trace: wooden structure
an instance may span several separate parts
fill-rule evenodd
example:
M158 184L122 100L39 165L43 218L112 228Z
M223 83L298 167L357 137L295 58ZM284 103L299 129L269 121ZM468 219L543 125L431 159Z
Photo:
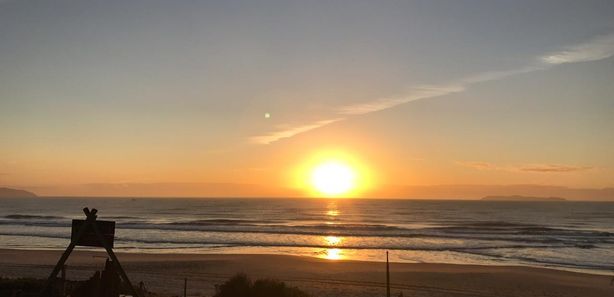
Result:
M111 260L107 262L107 266L110 263L127 286L129 290L134 297L140 297L132 285L115 254L112 249L113 245L114 229L115 223L108 221L96 221L97 215L97 211L95 208L90 211L87 207L82 210L86 216L86 220L73 220L73 231L70 243L58 261L50 275L41 293L41 297L49 297L53 296L53 292L51 286L73 250L77 245L84 246L88 246L103 247L106 251Z

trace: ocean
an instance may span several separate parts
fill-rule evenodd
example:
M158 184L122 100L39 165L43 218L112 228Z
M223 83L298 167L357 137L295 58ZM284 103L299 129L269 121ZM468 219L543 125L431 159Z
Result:
M611 274L614 269L614 202L503 202L499 201L336 199L223 199L83 198L55 198L0 199L0 248L25 249L63 249L69 244L71 219L84 219L82 207L97 208L99 220L112 220L116 222L115 250L120 252L177 253L279 254L318 257L333 260L343 259L354 260L385 261L385 251L389 251L391 261L398 262L537 266L604 274ZM77 247L88 250L93 248Z

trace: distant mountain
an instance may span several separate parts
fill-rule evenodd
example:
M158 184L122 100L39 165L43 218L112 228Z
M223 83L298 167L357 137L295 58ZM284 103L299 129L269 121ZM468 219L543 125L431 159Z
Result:
M560 197L568 200L589 201L614 201L614 187L604 188L574 188L557 186L521 184L511 185L461 185L400 186L395 186L391 185L384 187L376 193L369 195L375 197L437 199L479 199L486 196L509 196L510 194L523 196L536 197Z
M490 201L566 201L566 199L558 197L540 197L528 196L513 195L509 196L487 196L482 198L481 200Z
M24 198L37 197L37 195L31 192L30 192L23 190L15 189L0 187L0 198Z

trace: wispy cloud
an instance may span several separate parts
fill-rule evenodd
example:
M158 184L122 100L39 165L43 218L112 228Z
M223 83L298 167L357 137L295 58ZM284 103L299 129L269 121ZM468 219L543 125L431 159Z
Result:
M572 46L560 51L550 53L541 57L541 59L544 63L556 65L560 64L593 61L604 59L614 56L614 34L601 36L584 43Z
M542 65L531 65L520 68L508 70L498 71L491 71L485 72L470 76L460 80L458 84L462 85L466 88L470 85L485 82L503 79L511 76L543 70L548 68Z
M486 162L466 161L457 161L456 163L461 166L462 166L478 170L506 170L506 168L497 165L492 163Z
M559 164L532 164L510 165L502 165L488 162L472 161L458 161L457 164L462 166L477 170L490 170L499 171L522 172L547 173L565 173L583 171L593 169L593 167L587 166L582 166Z
M461 92L475 84L498 80L513 76L547 69L560 64L601 60L614 56L614 33L595 38L587 42L581 44L570 46L561 51L553 52L539 57L540 63L536 65L534 64L515 69L499 71L489 71L466 77L451 83L436 85L425 85L412 88L407 95L394 98L381 98L370 101L342 106L336 109L334 118L294 126L286 127L264 135L254 136L249 139L254 143L263 144L269 144L279 140L292 137L299 134L325 126L332 123L344 120L348 117L366 114L392 108L409 102L433 98ZM537 170L529 170L533 167L527 167L528 171L539 171ZM550 172L555 172L556 168L552 167ZM542 168L543 172L547 172L548 168ZM539 166L532 169L539 169Z
M259 144L267 144L302 133L333 123L344 119L342 118L335 118L337 119L324 120L318 121L304 125L294 126L287 128L278 130L265 135L251 137L250 140L251 142Z
M519 170L524 171L530 172L549 173L560 173L571 172L584 171L592 169L594 167L586 166L573 166L569 165L551 164L537 164L533 165L526 165L519 168Z
M436 97L446 95L453 93L464 91L464 86L451 84L452 85L442 85L422 86L413 88L409 95L400 98L380 99L369 102L345 106L339 109L339 114L350 115L360 115L391 108L395 106L417 100Z

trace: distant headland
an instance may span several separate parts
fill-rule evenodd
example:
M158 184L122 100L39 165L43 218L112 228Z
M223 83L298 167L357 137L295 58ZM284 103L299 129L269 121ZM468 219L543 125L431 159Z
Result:
M481 200L488 201L567 201L566 199L558 197L545 197L525 196L515 195L511 195L509 196L487 196L482 198Z
M38 197L37 195L31 192L23 190L15 189L10 188L0 187L0 198L25 198Z

